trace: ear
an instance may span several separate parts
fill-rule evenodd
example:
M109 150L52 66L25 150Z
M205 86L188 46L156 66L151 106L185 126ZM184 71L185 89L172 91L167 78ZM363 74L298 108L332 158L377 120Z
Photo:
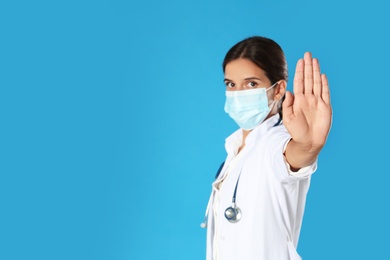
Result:
M275 89L274 96L275 100L281 100L281 99L284 95L286 91L287 83L285 80L280 80L278 84Z

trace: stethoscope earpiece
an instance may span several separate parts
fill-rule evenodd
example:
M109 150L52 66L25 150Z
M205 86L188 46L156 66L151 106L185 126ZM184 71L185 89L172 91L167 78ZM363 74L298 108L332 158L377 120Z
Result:
M231 207L228 207L225 211L225 216L227 220L231 223L235 223L239 221L240 220L242 215L239 207L236 207L235 203L233 203Z

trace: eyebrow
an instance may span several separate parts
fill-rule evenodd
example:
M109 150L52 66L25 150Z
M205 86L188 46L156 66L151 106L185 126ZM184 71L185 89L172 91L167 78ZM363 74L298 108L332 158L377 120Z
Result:
M248 78L243 79L246 80L256 80L263 81L259 78L255 77L250 77ZM227 81L233 81L231 80L227 78L226 79L225 77L224 82Z
M263 81L259 78L255 77L248 77L250 78L245 78L245 80L256 80Z

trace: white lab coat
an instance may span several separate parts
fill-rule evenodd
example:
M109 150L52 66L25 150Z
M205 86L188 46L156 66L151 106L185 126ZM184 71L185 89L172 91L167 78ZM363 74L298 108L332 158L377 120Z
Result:
M239 153L243 153L236 166L229 171L229 176L225 176L229 163L235 156L242 139L242 131L238 130L226 139L225 145L227 153L225 164L216 182L224 178L219 191L213 190L209 201L207 227L207 260L213 260L213 250L218 250L218 260L300 260L301 258L296 251L304 210L307 192L309 188L311 174L316 170L317 161L311 165L300 170L297 174L291 175L283 155L284 147L291 137L283 124L274 127L280 116L276 115L267 120L257 127L247 136L245 148ZM230 223L224 216L225 209L232 205L232 199L234 190L241 171L241 174L237 190L236 205L241 209L242 217L238 223ZM217 240L217 248L213 247L215 225L218 225ZM215 192L219 192L219 203L214 204ZM217 220L214 219L213 205L217 208Z

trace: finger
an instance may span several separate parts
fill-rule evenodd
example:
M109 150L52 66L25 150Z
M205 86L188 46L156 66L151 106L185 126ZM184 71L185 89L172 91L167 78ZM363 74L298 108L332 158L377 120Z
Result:
M287 123L293 114L293 108L294 98L291 92L287 91L286 90L285 99L282 104L283 118L284 121Z
M313 92L313 72L312 57L310 52L306 52L304 55L304 93L307 94L312 94Z
M304 81L303 77L304 73L304 63L302 59L299 59L297 63L294 78L294 94L303 94L304 86Z
M330 94L328 80L325 74L323 74L321 75L322 81L322 98L326 104L330 105Z
M315 96L320 97L321 97L322 89L321 76L320 72L320 68L318 59L313 59L313 84L314 82L313 88L313 92Z

